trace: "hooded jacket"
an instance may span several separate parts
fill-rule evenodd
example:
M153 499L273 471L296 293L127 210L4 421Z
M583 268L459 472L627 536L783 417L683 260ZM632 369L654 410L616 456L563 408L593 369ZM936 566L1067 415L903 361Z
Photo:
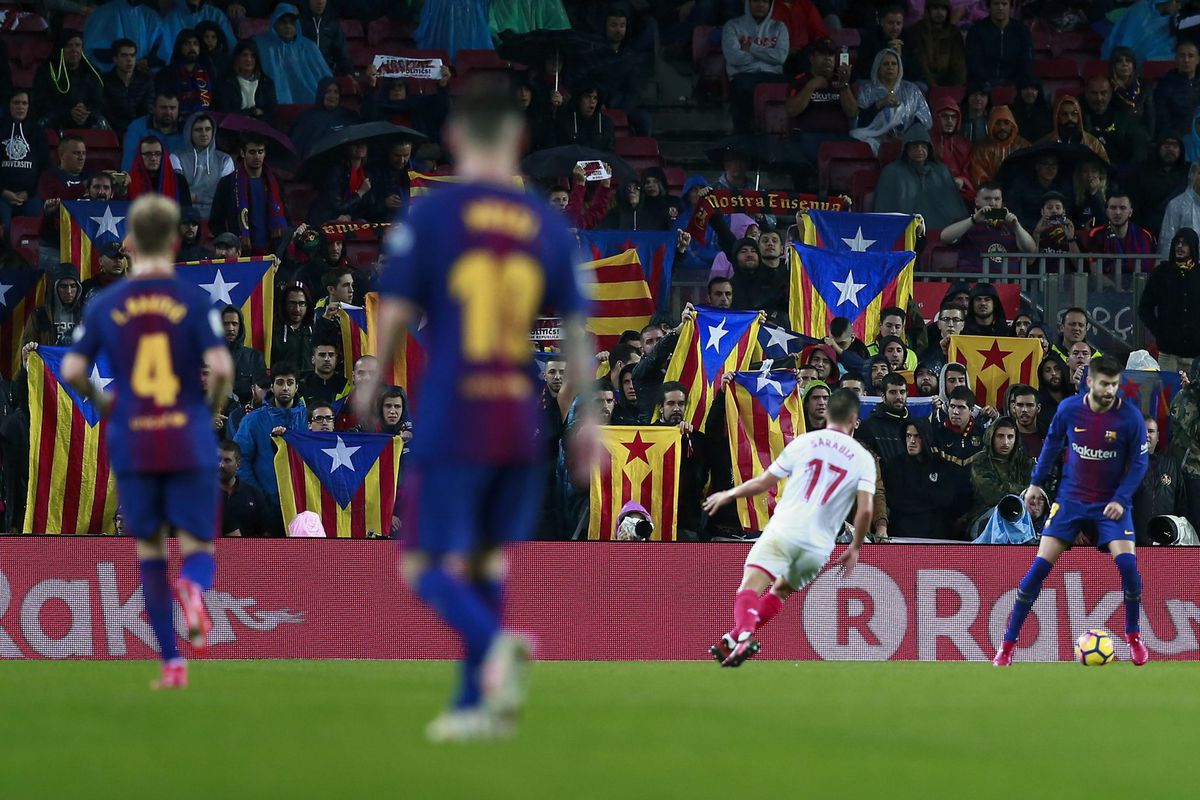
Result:
M1193 228L1186 227L1179 230L1168 244L1169 256L1153 270L1150 276L1138 308L1139 317L1154 336L1161 352L1188 358L1200 355L1200 271L1195 267L1200 258L1200 237ZM1178 240L1186 241L1191 246L1192 258L1182 262L1174 256L1175 245Z
M961 86L966 84L967 78L966 54L961 34L958 28L950 22L949 16L941 26L935 26L929 17L930 6L950 7L948 0L931 0L925 4L925 16L910 29L913 48L925 80L930 86Z
M226 42L236 42L237 38L234 33L228 15L218 7L205 0L194 5L187 0L176 0L175 9L163 16L159 27L160 33L158 56L163 62L169 62L172 55L172 49L180 32L186 29L196 29L199 24L206 21L216 25L224 36Z
M726 64L727 75L731 78L744 73L765 73L782 74L782 67L789 54L790 42L787 25L772 17L774 3L761 22L756 21L750 13L748 0L744 4L744 14L725 23L722 32L722 50ZM742 50L743 43L749 43L748 49Z
M1149 453L1147 472L1141 484L1134 493L1132 514L1138 546L1147 546L1151 544L1148 529L1149 522L1153 517L1161 515L1183 515L1188 506L1182 459L1177 454L1166 452Z
M54 49L47 60L40 65L34 76L31 99L31 116L43 127L66 129L82 127L96 127L104 120L105 102L102 76L85 54L74 69L68 67L60 45ZM80 102L91 112L84 126L78 125L71 115L71 110ZM78 32L64 30L59 41L66 41ZM96 12L118 3L114 2L98 8Z
M1059 99L1055 106L1054 112L1053 127L1050 133L1039 139L1037 143L1082 144L1090 149L1106 162L1110 161L1104 145L1096 137L1084 130L1084 119L1082 106L1076 98L1067 94ZM1061 109L1073 106L1079 115L1080 124L1074 131L1066 130L1060 126L1058 120Z
M832 391L837 388L841 375L837 353L829 344L819 343L802 348L799 364L808 364L813 353L820 351L833 362L830 376L821 381Z
M988 119L988 137L986 142L976 145L971 153L969 175L974 186L978 187L995 177L1001 165L1010 153L1030 145L1028 141L1020 136L1020 130L1010 108L1006 106L998 106L992 109ZM1007 141L1001 141L996 138L994 132L994 122L1005 119L1012 123L1013 133Z
M915 425L922 442L922 452L915 456L908 454L907 449L902 450L901 454L881 464L883 482L887 489L888 521L888 536L931 538L941 539L950 538L949 515L947 511L951 497L947 490L947 465L932 452L929 421L919 419L908 422Z
M1138 180L1128 187L1134 196L1134 221L1153 232L1161 230L1167 205L1171 199L1188 189L1188 164L1182 153L1183 147L1183 137L1175 133L1166 132L1153 143L1147 159L1135 167ZM1162 143L1172 139L1180 146L1180 157L1172 164L1168 164L1161 159L1160 151Z
M558 115L558 125L557 140L559 145L576 144L607 152L613 152L615 144L615 132L611 122L606 120L603 111L604 94L600 95L600 103L590 117L583 115L578 109L578 100L589 88L594 90L595 86L582 86L577 88L575 98L570 109L560 109Z
M966 513L972 505L971 467L970 462L984 447L984 437L976 418L972 418L963 430L959 431L950 426L948 418L943 416L942 421L934 423L930 439L932 450L946 464L942 473L949 501L948 506L951 517L959 517Z
M856 437L864 446L880 457L880 463L885 465L894 458L906 454L904 435L904 429L910 419L910 415L906 407L899 413L894 412L885 403L880 402L869 417L860 424Z
M1036 77L1027 77L1018 82L1016 95L1011 102L1012 113L1025 137L1032 142L1041 139L1053 129L1053 112L1049 101L1046 97L1044 84ZM1021 93L1026 88L1036 89L1036 98L1031 102L1026 102Z
M1130 165L1143 160L1147 157L1150 139L1148 131L1129 108L1113 95L1106 110L1102 113L1095 113L1087 102L1082 103L1084 128L1102 145L1114 164ZM1192 136L1196 142L1188 157L1189 162L1200 156L1200 138Z
M715 225L710 230L724 223L728 228L728 233L734 241L730 248L735 257L737 244L746 237L746 233L750 227L758 224L748 215L736 213L729 216L727 223L723 219L719 222L714 218ZM718 277L732 277L734 258L722 250L712 259L709 275L709 280ZM718 239L723 238L725 234L718 232Z
M903 136L903 156L883 168L876 191L874 211L878 212L921 213L929 229L938 230L966 216L966 208L949 169L935 157L928 129L916 123ZM917 164L909 160L908 147L915 143L924 143L930 155L924 164Z
M187 118L183 130L185 146L180 152L176 154L183 174L193 197L192 205L205 220L209 217L217 184L222 177L234 173L234 163L230 156L217 149L216 123L208 113L196 112ZM202 116L212 122L214 129L213 135L207 147L198 150L192 143L192 128Z
M901 55L894 50L884 49L877 54L871 68L871 80L861 84L856 99L860 110L857 127L850 131L850 137L869 143L876 156L883 139L897 135L918 123L927 129L932 127L932 117L925 97L916 85L904 80L904 68ZM894 56L900 63L897 79L893 90L900 103L895 107L875 108L874 104L888 95L888 90L879 79L879 70L882 59L888 55Z
M1007 425L1016 431L1016 423L1010 416L1000 416L986 432L986 444L983 450L973 457L971 464L971 483L973 495L973 505L968 517L972 521L992 508L1007 494L1019 494L1030 484L1033 462L1021 445L1018 432L1013 448L1007 456L995 455L994 440L999 429Z
M78 269L69 263L62 263L51 273L52 280L43 305L37 308L27 321L22 336L22 344L34 342L40 345L55 346L64 346L72 344L72 333L82 319L83 295ZM64 305L59 298L58 287L63 282L74 282L78 290L74 300L70 305Z
M269 20L269 29L254 38L262 58L261 69L275 80L278 103L291 104L303 102L303 98L311 96L320 78L330 76L331 72L315 42L302 35L298 22L295 40L286 43L276 32L275 27L280 18L286 15L299 16L296 6L283 2L275 8Z
M302 114L293 124L289 132L289 137L299 153L303 156L327 133L340 126L355 124L361 121L360 114L341 105L331 110L325 108L323 104L326 90L337 82L336 78L328 76L319 80L313 93L314 108Z
M245 344L246 330L241 310L233 306L237 312L239 321L239 334L232 343L227 343L234 365L234 392L242 401L247 401L252 395L252 387L257 380L266 374L266 366L263 354Z
M994 285L981 281L972 288L970 296L971 300L967 313L963 333L967 335L996 336L1010 336L1011 332L1005 308ZM973 311L975 298L982 296L988 296L993 298L994 309L992 322L988 325L983 325L975 320Z
M319 15L315 14L306 2L299 13L299 27L302 34L307 38L315 42L328 67L337 74L349 74L353 69L347 43L341 25L341 20L333 4L327 4L323 13Z
M23 121L16 121L6 112L0 119L0 187L13 192L27 191L32 199L35 195L39 176L49 162L49 153L44 132L33 124L31 114Z
M647 219L644 229L655 230L670 230L672 226L671 207L678 211L679 205L679 199L668 193L668 182L664 168L656 166L651 166L644 169L641 174L642 191L641 198L641 205ZM654 198L649 197L645 190L645 185L648 178L656 178L662 188L662 194Z
M1020 20L1011 18L1003 28L999 27L989 17L976 21L970 28L966 40L968 81L987 81L994 85L1014 85L1023 77L1031 75L1033 59L1032 50L1032 37L1028 29Z
M1196 70L1195 77L1189 79L1177 70L1173 69L1158 81L1153 96L1155 119L1154 131L1158 132L1174 130L1179 131L1185 130L1195 110L1200 104L1200 69Z
M746 310L762 310L775 322L786 322L789 302L790 271L786 261L781 259L779 267L769 268L760 258L757 266L749 269L737 266L737 254L743 247L751 246L759 253L757 240L745 238L738 242L733 251L735 264L731 280L733 287L733 297L732 308Z
M933 107L932 112L935 122L931 136L934 156L940 161L945 164L954 178L963 180L965 185L960 191L965 201L969 203L974 197L975 187L970 176L970 162L972 147L970 142L960 134L961 129L962 113L959 103L950 96L942 95ZM949 135L942 131L939 115L944 111L953 111L957 116L954 130Z
M314 348L314 322L315 310L311 294L303 282L294 282L276 289L277 306L275 313L272 340L272 367L280 362L295 365L306 365L310 363ZM286 321L286 309L287 295L296 290L302 291L307 303L305 314L297 328L293 329Z
M652 228L654 215L645 209L639 181L629 181L621 185L617 193L616 205L606 216L601 225L604 229L631 230L661 230L665 228ZM638 201L636 205L629 201L629 189L634 186L638 186Z
M1189 228L1194 231L1200 231L1200 196L1192 185L1188 185L1183 191L1168 202L1163 218L1159 239L1160 253L1165 260L1171 256L1170 246L1178 232L1185 228Z

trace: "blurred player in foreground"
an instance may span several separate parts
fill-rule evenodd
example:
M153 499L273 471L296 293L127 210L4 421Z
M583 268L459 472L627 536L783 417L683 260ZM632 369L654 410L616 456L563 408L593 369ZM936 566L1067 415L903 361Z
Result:
M838 560L847 576L853 571L872 516L876 477L875 459L852 436L858 421L859 401L855 393L841 388L830 397L827 408L827 428L795 437L763 474L729 490L708 496L703 506L710 515L730 501L767 492L781 480L788 480L769 523L747 556L742 582L734 598L734 625L709 652L725 667L737 667L760 650L752 634L778 614L786 598L812 581L827 562L852 505L856 503L853 541Z
M402 571L407 584L461 636L465 649L459 690L452 708L434 720L426 731L432 741L491 738L511 733L524 698L530 649L525 639L502 630L504 543L531 538L540 514L544 481L543 444L537 441L539 409L530 332L538 311L552 306L563 319L569 379L580 387L589 385L588 367L594 362L584 329L587 308L578 283L575 243L561 217L544 200L515 189L525 124L505 90L476 87L456 100L446 137L463 183L421 198L405 221L394 224L385 242L387 262L380 279L379 360L388 363L405 329L425 315L431 365L413 407L423 436L415 441L401 490L404 496ZM576 472L586 480L597 437L593 421L586 420L576 442ZM356 389L358 419L372 419L377 385Z
M1025 496L1045 494L1041 487L1064 450L1069 445L1057 498L1041 536L1038 554L1019 586L1003 640L993 662L997 666L1010 666L1021 628L1055 562L1083 532L1093 537L1098 549L1110 551L1121 576L1126 618L1126 638L1134 665L1144 665L1150 656L1138 630L1142 584L1136 561L1134 527L1131 514L1132 496L1144 477L1148 465L1147 434L1140 409L1118 397L1122 365L1109 355L1089 361L1087 379L1088 393L1063 399L1053 418Z
M173 263L179 244L179 210L175 202L156 194L137 199L130 209L126 247L131 259L130 277L100 292L87 306L72 349L62 360L62 377L103 412L112 411L106 437L127 531L136 538L146 612L160 647L164 667L157 688L185 688L188 669L176 642L165 538L171 527L178 533L183 560L175 591L182 607L190 641L197 653L205 651L211 626L202 593L212 586L215 570L212 541L218 526L219 480L212 466L216 445L210 409L217 408L229 392L234 370L218 317L205 291L175 277ZM88 376L99 356L105 356L114 373L115 391L111 395L97 389ZM207 398L201 383L201 369L209 367Z

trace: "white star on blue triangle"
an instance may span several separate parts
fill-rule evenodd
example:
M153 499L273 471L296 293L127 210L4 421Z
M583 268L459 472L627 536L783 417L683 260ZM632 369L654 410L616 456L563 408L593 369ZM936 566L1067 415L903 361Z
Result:
M852 238L842 237L842 241L854 252L866 252L871 245L875 244L877 240L864 238L861 224L857 229L856 235Z
M95 234L92 238L97 239L107 233L111 233L114 238L120 238L120 234L117 229L117 224L125 220L125 216L113 216L111 206L106 205L103 216L89 218L99 226Z
M205 284L199 284L200 288L204 289L209 293L211 301L215 304L234 305L233 301L230 294L230 290L236 288L240 282L226 282L223 277L221 270L217 269L213 282Z
M330 473L334 472L343 466L352 472L356 471L351 457L361 448L357 446L353 447L347 447L342 437L338 436L336 439L336 446L333 448L323 448L322 452L329 456L332 460L332 465L329 469Z

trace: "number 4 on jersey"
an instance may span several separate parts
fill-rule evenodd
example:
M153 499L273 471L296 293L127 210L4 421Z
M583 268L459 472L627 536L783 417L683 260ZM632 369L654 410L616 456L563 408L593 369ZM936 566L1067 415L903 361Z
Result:
M134 360L131 377L131 389L137 396L152 399L155 404L161 407L170 407L175 405L181 388L180 381L174 370L170 347L170 340L166 333L145 334L140 338Z

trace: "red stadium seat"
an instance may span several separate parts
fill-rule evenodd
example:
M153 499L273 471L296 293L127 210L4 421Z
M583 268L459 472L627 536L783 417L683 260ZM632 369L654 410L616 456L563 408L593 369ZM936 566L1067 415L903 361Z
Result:
M879 170L879 164L868 145L857 141L830 141L821 144L818 152L819 170L819 185L822 193L833 194L850 194L852 190L852 182L854 174L861 170Z
M495 50L470 49L457 51L454 67L457 77L466 78L474 74L481 74L495 73L506 74L516 69L525 69L524 65L517 65L500 57Z
M718 27L710 26L698 26L693 29L692 46L692 54L693 66L698 70L706 58L711 52L720 52L720 36Z
M39 261L39 231L41 223L41 217L15 217L11 220L10 237L11 246L30 264L36 266Z
M754 97L754 112L756 127L767 134L781 137L787 135L791 128L787 113L784 107L788 96L789 85L780 83L764 83L756 87Z
M829 34L832 41L840 47L844 46L852 50L856 50L861 44L861 34L859 29L855 28L830 29Z
M898 140L890 140L882 143L879 150L878 160L881 166L885 166L890 163L898 159L902 155L903 149L903 143Z
M1067 58L1052 58L1048 59L1035 60L1033 64L1035 75L1042 79L1055 78L1078 78L1080 74L1078 61Z
M374 47L385 43L396 44L398 50L400 42L411 40L417 26L411 22L394 20L386 18L382 18L372 21L366 28L366 42ZM397 55L398 53L388 53L380 48L379 52L384 54Z
M98 149L88 151L86 161L88 172L111 170L119 172L124 153L119 149Z
M363 71L371 64L376 53L376 49L362 40L347 41L348 50L354 70Z
M1052 48L1051 35L1046 31L1040 28L1032 31L1033 53L1035 64L1038 60L1050 57L1052 54Z
M1082 64L1081 73L1085 81L1097 76L1108 76L1109 69L1109 65L1107 61L1100 59L1086 61Z
M1047 78L1043 80L1046 96L1050 97L1054 97L1056 103L1058 98L1069 95L1078 97L1082 94L1085 86L1083 79L1079 77L1072 78Z
M653 166L662 167L662 160L657 140L652 137L625 137L616 139L616 153L640 173L645 168Z
M279 129L285 131L289 130L297 118L307 111L315 108L315 104L281 104L277 106L275 119L276 125Z
M343 97L361 97L361 91L359 83L353 76L347 75L344 75L335 77L340 90Z
M992 106L1011 105L1014 101L1017 94L1016 86L997 86L992 88L991 92Z
M20 87L31 87L38 67L31 65L23 65L14 62L11 69L12 73L13 85Z
M284 200L289 218L292 222L296 223L307 220L309 210L316 195L316 190L307 183L289 183L284 186Z
M366 35L362 24L359 20L342 18L341 23L343 34L347 41L356 40L365 40Z
M246 39L265 33L270 29L269 19L259 18L244 17L238 21L236 30L239 40Z
M922 269L927 271L942 272L957 272L958 260L958 252L956 248L938 244L937 246L927 247L922 256Z
M1145 61L1142 66L1142 75L1146 80L1156 81L1162 78L1176 66L1174 61Z
M1079 60L1094 59L1100 56L1103 38L1092 31L1083 30L1057 33L1053 35L1050 41L1051 53L1058 58L1070 57Z
M58 145L60 138L57 131L51 128L45 128L44 131L48 146L52 148Z
M108 129L68 129L65 133L79 136L87 148L90 157L93 150L121 150L122 144L116 132Z
M709 26L698 26L693 32L693 46L692 50L694 70L699 77L698 87L701 91L726 97L728 93L728 79L720 42L720 29Z
M631 134L631 129L626 112L620 109L610 109L606 108L602 112L612 123L616 138L629 137Z
M667 179L669 192L674 195L679 196L682 192L682 188L687 179L687 173L683 168L675 166L668 166L664 168Z
M879 172L874 170L862 170L854 174L851 183L851 197L854 202L854 210L861 212L868 212L872 210L873 202L868 203L868 198L873 201L875 189L879 180Z
M932 110L942 98L949 97L959 104L960 109L965 98L965 86L939 86L929 88L927 100Z
M53 48L50 38L43 34L25 34L21 35L7 34L10 57L24 66L35 68L48 59Z
M358 267L370 267L374 265L380 251L380 245L378 241L347 240L345 246L347 257L351 263Z

